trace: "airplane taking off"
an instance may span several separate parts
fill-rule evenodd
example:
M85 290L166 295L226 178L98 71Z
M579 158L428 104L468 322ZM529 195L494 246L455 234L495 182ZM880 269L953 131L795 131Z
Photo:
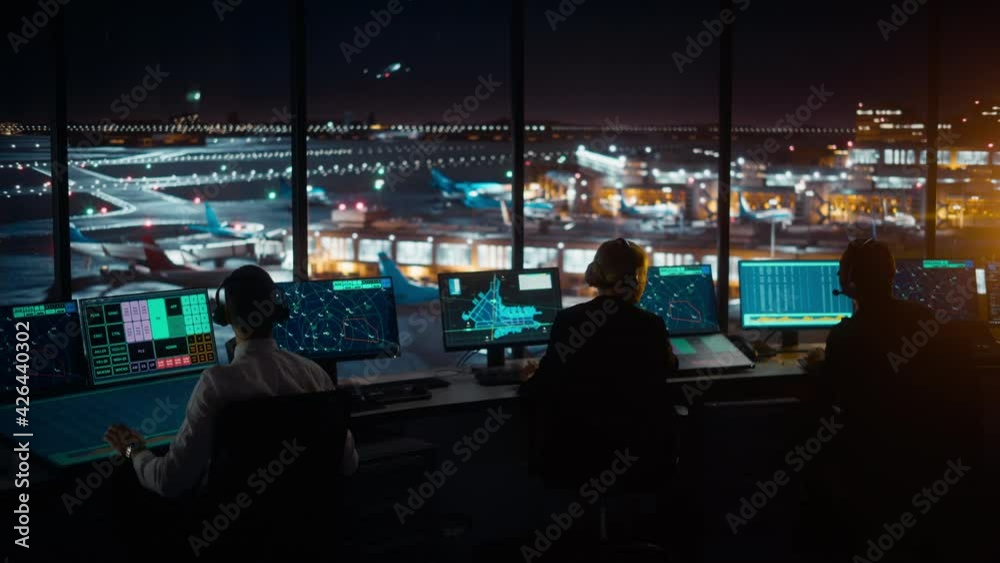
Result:
M740 209L740 217L750 222L777 224L787 228L793 223L794 215L791 209L785 208L777 208L758 211L751 210L749 204L741 193L739 197Z
M380 274L391 278L393 286L396 303L400 305L412 305L430 302L439 299L439 288L418 285L409 280L400 270L395 262L385 252L380 252L378 256Z
M238 222L232 223L220 221L211 205L205 203L206 225L189 225L189 229L196 231L208 233L219 237L240 239L267 238L267 234L264 233L264 225L257 223L242 223Z

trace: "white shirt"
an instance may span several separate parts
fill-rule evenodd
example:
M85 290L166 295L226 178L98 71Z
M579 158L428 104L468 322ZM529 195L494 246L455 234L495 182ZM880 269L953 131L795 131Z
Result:
M272 338L244 341L236 346L234 357L230 364L211 367L203 372L187 404L185 418L166 455L158 457L147 450L139 451L133 458L133 465L142 486L163 496L175 497L200 485L210 462L215 418L226 404L248 399L333 390L335 385L328 374L314 362L292 353L279 349ZM359 464L352 433L348 430L345 443L342 470L344 474L354 474Z

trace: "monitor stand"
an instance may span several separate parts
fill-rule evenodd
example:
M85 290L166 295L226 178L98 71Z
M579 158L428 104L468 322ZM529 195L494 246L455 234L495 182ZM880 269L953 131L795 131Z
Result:
M474 367L472 371L479 383L486 386L519 384L521 367L517 363L513 364L505 364L505 347L487 347L487 363L486 367Z
M799 333L795 330L782 330L781 333L782 339L781 346L781 350L791 350L797 348L799 345Z

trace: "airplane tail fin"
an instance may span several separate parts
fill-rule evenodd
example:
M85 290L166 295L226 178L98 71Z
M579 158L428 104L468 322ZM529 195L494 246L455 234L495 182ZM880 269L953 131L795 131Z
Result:
M501 215L502 215L504 226L512 226L512 221L510 213L505 200L500 200Z
M393 286L398 289L414 285L406 277L401 271L396 263L384 252L378 253L380 275L392 278Z
M218 218L214 210L208 203L205 204L206 222L207 225L210 230L217 230L222 228L222 223Z
M80 243L95 242L95 241L86 236L72 223L70 223L69 228L70 242L76 242Z
M626 214L631 214L635 211L633 207L627 203L625 196L624 189L618 187L617 192L619 199L619 208L621 213Z
M752 215L752 211L750 209L747 201L744 195L741 193L739 196L739 207L741 216L745 216L748 217Z
M143 238L144 253L146 260L146 265L152 270L157 271L177 269L177 266L169 258L164 251L155 241L150 235Z
M432 168L431 171L432 182L440 189L446 191L451 191L454 187L453 183L439 168Z

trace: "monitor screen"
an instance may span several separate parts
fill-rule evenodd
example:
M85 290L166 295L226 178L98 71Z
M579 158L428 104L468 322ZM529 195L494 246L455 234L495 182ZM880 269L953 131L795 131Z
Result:
M991 262L986 265L985 272L986 290L988 302L989 323L1000 326L1000 262Z
M190 373L218 364L218 359L206 292L202 290L186 290L82 300L80 304L84 322L84 337L94 386L129 380L144 379L179 373Z
M26 385L31 395L55 393L81 387L85 384L84 358L80 323L76 301L34 305L0 307L0 347L3 364L0 368L0 393L5 397L26 394L18 392Z
M396 304L391 278L351 279L281 283L277 284L285 293L290 312L290 318L274 327L274 337L281 348L312 359L353 360L380 357L397 357L400 349Z
M970 260L898 260L894 285L894 296L898 299L916 302L925 305L935 312L949 315L948 320L978 320L977 286L974 262Z
M853 303L850 298L833 294L840 286L838 275L839 261L816 261L766 260L766 261L740 261L740 294L742 327L747 328L795 329L824 328L832 327L853 314Z
M658 315L665 321L669 332L673 335L686 335L719 332L719 328L711 265L686 265L685 266L649 267L647 284L640 303L641 307Z
M474 350L490 346L544 344L548 342L552 324L562 304L558 269L536 269L534 270L477 272L444 274L438 277L441 298L444 345L447 351Z

